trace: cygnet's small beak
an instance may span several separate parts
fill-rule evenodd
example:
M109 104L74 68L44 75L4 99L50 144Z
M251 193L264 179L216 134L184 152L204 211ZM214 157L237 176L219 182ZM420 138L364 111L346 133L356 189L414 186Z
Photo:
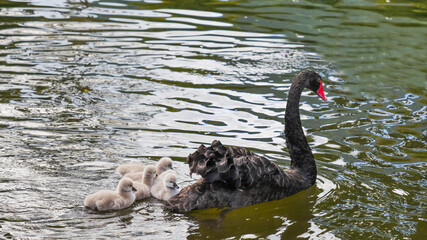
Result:
M135 192L137 191L137 189L133 187L132 186L132 191Z
M177 189L179 189L179 186L175 183L173 183L173 187Z

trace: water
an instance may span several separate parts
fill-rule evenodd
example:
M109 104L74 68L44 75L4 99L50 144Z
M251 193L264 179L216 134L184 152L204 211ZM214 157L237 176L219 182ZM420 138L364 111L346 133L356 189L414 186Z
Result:
M298 237L306 239L426 239L426 156L427 143L426 116L427 110L426 75L427 6L425 2L360 0L318 1L96 1L1 0L0 9L0 238L67 238L78 239L101 238L182 239L249 239L253 238L290 239ZM201 143L208 144L216 138L225 144L246 147L286 168L290 162L283 135L285 101L292 79L301 69L313 69L322 74L329 102L322 102L314 94L304 92L301 103L301 118L317 162L319 177L314 187L285 199L234 210L221 219L216 208L181 215L165 211L161 202L151 199L141 201L122 211L98 213L85 210L82 205L85 195L103 188L113 189L120 178L114 169L121 163L135 162L154 163L162 156L171 156L178 171L181 186L191 184L185 159Z

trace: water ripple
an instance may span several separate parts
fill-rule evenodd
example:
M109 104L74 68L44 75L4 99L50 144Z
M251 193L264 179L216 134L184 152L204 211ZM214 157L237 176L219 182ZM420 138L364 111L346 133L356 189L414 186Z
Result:
M152 238L198 239L203 238L361 238L420 238L422 221L424 178L427 143L425 126L426 104L424 55L426 5L399 2L345 1L333 3L251 1L241 2L220 1L207 3L190 1L165 2L157 1L70 1L21 0L2 2L0 37L0 150L1 238L59 238L66 232L69 238L108 238L120 236ZM85 195L101 188L113 189L120 177L114 172L118 164L129 162L155 163L161 156L173 156L181 185L191 184L185 158L200 145L218 139L225 144L246 147L286 168L290 162L283 133L283 120L291 79L305 67L321 73L329 102L319 102L315 93L303 92L300 105L302 124L316 159L319 173L316 186L286 199L234 210L222 220L215 209L187 215L171 213L162 208L162 202L146 199L125 210L103 214L84 210L81 203Z

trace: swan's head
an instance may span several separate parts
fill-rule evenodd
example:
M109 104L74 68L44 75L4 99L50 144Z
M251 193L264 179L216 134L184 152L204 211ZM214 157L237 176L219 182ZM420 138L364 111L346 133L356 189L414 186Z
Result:
M153 165L149 165L145 167L143 174L143 178L145 178L154 179L156 176L156 167Z
M301 72L300 72L297 77L301 77L305 80L306 84L306 87L314 92L322 99L326 101L327 100L324 94L322 80L320 75L313 71L309 70L305 70Z
M167 173L164 177L163 181L164 185L166 188L175 189L179 189L179 187L176 182L177 181L177 177L175 173Z
M128 192L134 191L132 192L138 191L133 187L133 183L131 179L130 178L124 177L119 181L118 188L119 191Z
M157 166L157 174L159 175L163 172L168 171L166 170L172 169L172 159L168 157L162 157L158 163Z

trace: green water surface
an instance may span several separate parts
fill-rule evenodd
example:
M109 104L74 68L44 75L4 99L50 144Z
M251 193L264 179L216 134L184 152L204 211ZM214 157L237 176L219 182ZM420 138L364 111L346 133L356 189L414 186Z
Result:
M427 103L427 2L395 0L291 1L252 1L148 0L142 1L0 0L0 238L21 239L120 239L427 239L426 208L427 198L427 129L426 125ZM304 92L301 101L301 119L319 169L316 186L288 198L234 210L221 217L221 209L208 209L185 214L172 213L163 208L163 203L154 199L143 200L122 211L99 213L83 209L83 197L100 189L114 189L120 177L116 172L117 165L130 162L154 163L162 156L173 157L181 188L192 183L185 160L201 143L208 144L216 139L224 144L245 147L287 168L290 162L284 138L283 123L287 94L293 77L302 69L313 69L322 75L328 101L324 102L312 93Z

